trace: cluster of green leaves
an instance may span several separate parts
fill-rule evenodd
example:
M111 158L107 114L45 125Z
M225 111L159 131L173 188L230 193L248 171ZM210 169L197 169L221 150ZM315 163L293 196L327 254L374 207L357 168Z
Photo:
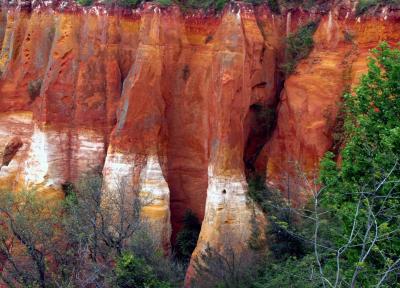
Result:
M397 47L392 49L385 42L373 51L374 57L369 60L368 73L362 77L361 81L354 94L345 94L345 105L346 113L344 126L346 143L342 153L342 161L340 167L336 165L334 153L329 152L321 163L321 179L326 188L323 198L324 208L336 216L337 221L330 224L338 228L339 233L334 233L330 236L335 245L339 247L345 245L354 229L357 233L352 243L364 243L364 237L374 244L366 257L361 257L365 245L354 245L345 251L343 267L343 281L350 281L354 274L354 269L358 270L358 283L363 287L370 287L376 284L379 278L397 258L400 253L400 232L398 228L400 224L400 190L398 186L400 182L400 68L400 51ZM376 240L374 235L379 235L378 241L372 242ZM374 225L370 223L372 217ZM338 227L344 228L341 232Z
M282 67L283 72L287 75L291 74L295 69L299 61L307 57L311 51L314 45L313 39L313 35L317 27L317 22L311 21L303 26L299 28L296 32L289 35L286 40L286 47L285 56L286 60Z
M313 255L309 254L300 259L295 257L290 257L284 260L276 260L270 257L266 262L262 276L253 283L251 287L254 288L268 288L285 287L308 288L318 287L315 283L315 276L309 276L313 274L313 269L315 269L315 259Z
M118 0L117 4L122 7L128 8L132 8L137 6L141 1L139 0Z
M373 7L382 6L389 5L387 6L399 7L400 5L400 0L360 0L357 5L356 8L356 15L359 16L363 14Z
M76 0L77 3L82 6L91 6L93 4L93 0Z
M136 256L131 253L126 252L117 260L117 264L115 269L116 279L116 283L117 287L124 288L136 287L137 288L170 288L172 287L170 283L157 279L156 274L152 266L151 266L143 259Z
M183 221L184 224L182 229L177 235L175 246L175 251L176 255L175 256L182 261L189 261L192 254L196 246L200 231L201 227L200 221L197 217L191 210L186 210Z

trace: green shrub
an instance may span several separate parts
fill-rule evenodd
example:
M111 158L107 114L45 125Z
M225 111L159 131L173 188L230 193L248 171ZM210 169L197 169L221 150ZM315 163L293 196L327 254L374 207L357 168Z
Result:
M321 287L318 274L313 271L317 271L315 260L313 255L308 255L301 259L291 257L283 261L277 261L270 257L265 262L264 272L260 278L250 287L255 288L273 288L280 287L313 288Z
M169 6L173 4L173 1L171 0L157 0L156 2L160 4L162 6Z
M268 6L272 12L276 14L280 14L280 8L278 0L268 0L267 3Z
M77 3L82 6L91 6L93 4L93 0L76 0Z
M197 240L201 229L201 225L197 217L191 210L187 210L184 216L184 225L181 231L177 234L176 243L176 257L181 260L186 261L190 259L191 255L197 244Z
M265 0L244 0L244 2L250 3L254 5L259 5L266 2Z
M183 5L185 9L205 9L203 10L210 9L214 9L217 11L221 11L224 7L228 0L187 0L189 1L185 1Z
M378 1L376 0L360 0L357 5L356 8L356 15L359 16L363 14L369 9L372 7L377 5L378 3Z
M149 265L142 259L137 257L129 253L125 253L117 260L117 264L115 269L116 277L116 283L117 287L124 288L129 288L133 287L138 288L168 288L172 287L169 283L164 281L159 281L156 277L153 268Z
M307 57L311 51L314 45L313 39L313 35L317 28L317 22L311 21L303 26L299 28L297 32L289 35L286 40L286 62L282 66L285 76L291 74L295 69L298 62L302 59Z
M140 0L118 0L117 4L122 7L128 8L132 8L136 6L140 3Z

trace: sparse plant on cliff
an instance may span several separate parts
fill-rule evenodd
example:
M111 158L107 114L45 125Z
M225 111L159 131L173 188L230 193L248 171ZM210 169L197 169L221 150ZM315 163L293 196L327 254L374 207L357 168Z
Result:
M372 8L382 6L380 7L385 6L400 7L400 1L398 0L359 0L356 7L356 16L360 16L365 13Z
M120 6L127 8L132 8L137 6L141 1L139 0L118 0L117 3Z
M268 0L267 2L268 6L272 12L276 14L280 14L281 13L280 8L280 6L278 0Z
M173 4L173 1L171 0L157 0L156 2L160 4L162 6L169 6Z
M38 80L33 80L29 82L28 87L28 91L30 98L32 102L40 95L41 85L42 87L42 80L40 79L36 79Z
M93 0L76 0L77 3L82 6L91 6L93 4Z
M186 9L214 9L217 11L221 11L228 2L228 0L185 0L187 1L182 1L183 8Z
M287 75L293 73L299 61L307 57L311 51L314 45L313 39L313 35L317 28L317 22L311 21L298 29L298 31L289 35L286 40L286 50L285 54L286 59L284 64L282 66L283 71Z
M361 0L357 3L356 10L356 15L359 16L363 14L369 9L372 7L377 5L378 4L378 0Z

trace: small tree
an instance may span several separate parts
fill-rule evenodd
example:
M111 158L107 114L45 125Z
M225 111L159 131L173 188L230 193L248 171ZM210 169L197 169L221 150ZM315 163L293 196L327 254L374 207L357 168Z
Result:
M52 281L49 264L47 257L55 252L56 248L53 242L57 235L56 223L57 215L56 203L51 206L36 197L36 193L32 192L25 192L15 193L7 191L0 191L0 227L0 253L5 257L6 262L0 275L1 279L11 287L21 285L25 287L35 286L42 287L46 287Z

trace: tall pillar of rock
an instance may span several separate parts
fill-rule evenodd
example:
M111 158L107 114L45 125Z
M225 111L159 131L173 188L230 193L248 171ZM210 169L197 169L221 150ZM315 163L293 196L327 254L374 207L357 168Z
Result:
M170 88L170 93L166 93L167 99L167 108L166 112L167 122L167 147L168 181L171 191L171 219L174 236L180 231L185 213L190 210L201 220L203 220L208 182L207 175L208 159L209 155L208 150L209 120L208 103L211 92L211 69L214 51L211 40L218 26L220 19L211 19L208 23L206 18L201 16L187 17L184 29L179 37L183 45L178 59L170 67L170 72L163 76L168 78L168 82L173 84Z
M168 49L162 42L163 29L161 12L160 8L150 4L145 7L140 20L139 43L136 52L135 60L123 85L121 100L118 112L118 119L112 134L103 171L104 179L104 202L118 191L121 181L128 186L132 197L140 196L144 201L143 214L152 222L152 226L155 230L154 237L159 237L164 247L168 249L171 234L169 200L170 195L168 185L164 177L162 165L165 156L160 153L162 123L165 117L165 102L162 94L161 83L164 50Z
M71 132L70 180L76 180L85 173L96 169L100 171L104 163L109 135L116 120L116 108L121 92L121 74L118 62L118 50L119 34L116 29L117 24L114 16L104 17L105 12L100 8L97 14L92 13L84 17L80 34L80 39L85 39L80 47L78 72L75 87L73 123L75 127Z
M34 187L41 190L56 191L62 183L69 179L70 173L71 137L71 125L73 122L73 113L75 105L75 86L79 63L78 59L80 42L79 35L81 24L80 18L67 14L59 14L56 21L55 28L55 36L46 71L41 87L38 107L35 112L35 117L36 121L28 154L28 158L21 176L25 186Z
M197 246L193 254L187 278L187 286L189 284L194 262L198 256L208 245L222 253L227 249L235 249L239 254L242 249L248 249L248 243L252 230L251 221L259 216L257 207L253 205L247 196L247 184L244 171L243 155L245 143L245 118L252 100L251 85L251 60L248 56L247 51L255 39L249 42L246 41L246 31L243 24L244 18L249 16L246 12L246 7L231 5L223 15L222 22L214 36L213 43L214 54L211 69L211 88L212 94L208 101L209 105L209 124L210 128L209 145L208 184L205 214ZM260 33L258 36L263 45L263 39Z

